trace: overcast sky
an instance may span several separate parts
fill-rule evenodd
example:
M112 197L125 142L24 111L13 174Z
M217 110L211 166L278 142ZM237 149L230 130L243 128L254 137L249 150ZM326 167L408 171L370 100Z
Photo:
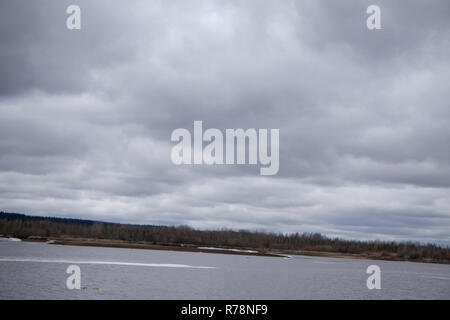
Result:
M0 10L0 210L30 214L82 218L128 223L176 225L181 224L210 229L229 228L286 232L317 232L351 239L414 240L450 245L450 4L447 0L384 0L188 1L2 0ZM177 128L192 129L194 120L202 120L204 128L280 128L280 170L276 176L260 176L258 166L175 166L170 160L172 131ZM81 30L67 30L66 9L71 3L81 6ZM381 30L368 30L366 9L371 3L381 6Z

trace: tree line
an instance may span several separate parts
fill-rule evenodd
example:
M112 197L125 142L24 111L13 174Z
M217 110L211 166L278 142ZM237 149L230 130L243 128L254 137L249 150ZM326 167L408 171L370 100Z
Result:
M113 240L119 240L131 242L143 242L152 244L209 246L241 248L250 248L264 250L302 250L357 254L378 253L387 256L394 255L398 258L412 260L418 259L422 260L429 259L436 261L450 261L450 248L439 246L435 244L423 244L416 242L370 241L358 241L327 237L318 233L293 233L289 234L227 229L217 230L199 230L186 226L173 226L139 225L112 223L88 220L47 217L31 216L15 213L0 212L0 234L23 239L38 237L45 239L55 238L67 236L72 237Z

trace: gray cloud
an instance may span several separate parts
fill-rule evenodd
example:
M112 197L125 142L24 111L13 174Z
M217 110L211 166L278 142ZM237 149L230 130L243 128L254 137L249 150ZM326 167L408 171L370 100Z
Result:
M365 8L374 1L267 1L263 3L254 1L169 1L76 1L82 10L82 30L70 31L65 28L66 8L72 1L42 1L38 3L14 0L0 3L0 175L0 206L3 210L137 223L188 224L202 228L245 228L289 232L316 231L343 237L365 239L409 239L450 244L450 150L447 146L450 140L449 78L450 24L446 15L450 6L446 1L436 0L432 7L425 1L376 1L382 9L382 30L370 31L365 27ZM191 129L194 120L203 120L204 126L218 128L280 128L280 173L275 177L261 178L257 166L174 166L170 160L170 133L180 127Z

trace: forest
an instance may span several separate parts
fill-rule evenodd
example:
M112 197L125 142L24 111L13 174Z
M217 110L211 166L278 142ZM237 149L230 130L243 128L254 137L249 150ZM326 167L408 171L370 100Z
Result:
M133 243L146 243L158 245L182 245L209 246L227 248L257 249L267 252L295 252L299 250L303 251L326 252L349 254L371 254L381 258L394 258L398 260L411 260L450 263L450 248L437 245L414 242L368 241L358 241L327 237L318 233L293 233L289 234L227 229L215 230L198 230L184 225L176 226L141 225L123 224L88 220L33 216L15 213L0 212L0 235L24 239L36 239L47 240L67 237L112 240L118 240Z

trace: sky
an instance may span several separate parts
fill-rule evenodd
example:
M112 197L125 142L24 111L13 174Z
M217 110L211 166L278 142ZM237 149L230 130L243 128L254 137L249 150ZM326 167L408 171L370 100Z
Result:
M289 233L319 232L332 237L367 240L409 240L450 245L450 18L450 2L446 0L341 0L231 1L49 0L1 0L0 5L0 210L35 215L80 218L126 223L174 225L187 225L202 229L232 228ZM263 128L279 129L280 167L277 175L261 176L257 165L174 165L171 160L171 133L178 128L192 129L195 120L202 120L204 128L233 129ZM66 9L71 3L81 7L81 30L68 30ZM381 30L368 30L366 9L373 3L381 8Z

